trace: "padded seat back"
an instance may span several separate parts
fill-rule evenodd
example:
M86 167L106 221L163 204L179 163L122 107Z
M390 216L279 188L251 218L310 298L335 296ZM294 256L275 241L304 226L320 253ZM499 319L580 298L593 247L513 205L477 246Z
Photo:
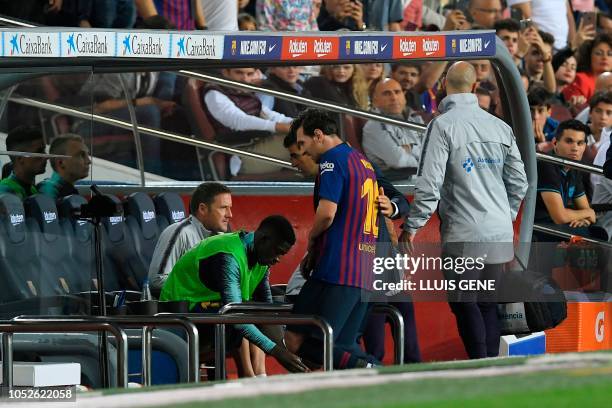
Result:
M157 216L157 221L160 233L162 231L169 225L181 221L186 218L186 212L184 203L182 199L178 194L171 192L164 192L156 195L153 199Z

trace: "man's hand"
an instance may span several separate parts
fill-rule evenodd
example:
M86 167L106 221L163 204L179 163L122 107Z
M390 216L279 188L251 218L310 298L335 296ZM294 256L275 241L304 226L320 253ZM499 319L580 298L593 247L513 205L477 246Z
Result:
M388 197L384 194L384 190L381 186L379 189L379 194L377 198L377 203L379 212L385 216L389 218L393 215L394 209L393 205Z
M302 277L307 281L310 277L314 268L315 257L313 253L309 250L303 259L300 264L300 269Z
M589 227L587 226L591 225L591 223L588 219L582 219L578 220L574 220L569 223L569 226L573 228Z
M51 12L58 12L61 10L62 6L63 0L49 0L48 3L49 4L48 11Z
M415 235L414 235L408 231L403 230L399 237L399 246L400 252L406 254L411 255L413 252L413 244Z
M270 353L282 366L290 372L308 372L310 371L306 365L302 361L299 357L294 354L290 352L283 346L277 344Z
M290 130L291 123L285 123L277 122L275 126L275 131L279 133L288 133Z
M447 17L442 31L460 30L469 28L469 24L465 16L462 11L458 10L454 10L449 13Z
M597 222L596 215L595 211L591 208L588 209L589 213L588 217L584 218L587 220L592 224L594 224Z

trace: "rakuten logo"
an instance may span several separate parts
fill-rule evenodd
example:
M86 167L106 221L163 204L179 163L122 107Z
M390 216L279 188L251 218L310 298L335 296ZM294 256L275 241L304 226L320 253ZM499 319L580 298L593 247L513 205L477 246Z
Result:
M142 214L143 219L145 222L149 222L155 219L155 215L154 211L150 211L143 211Z
M438 40L432 39L422 39L423 51L424 51L426 56L430 56L440 51L440 43Z
M417 42L413 40L404 40L400 39L400 52L401 52L403 56L409 56L413 54L417 51Z

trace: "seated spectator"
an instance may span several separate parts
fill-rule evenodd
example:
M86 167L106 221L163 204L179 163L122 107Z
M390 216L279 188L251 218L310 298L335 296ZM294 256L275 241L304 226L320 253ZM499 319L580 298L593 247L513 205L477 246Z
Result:
M568 48L565 48L554 55L552 62L554 72L555 72L556 87L555 98L560 104L566 105L562 92L566 87L574 82L576 75L576 71L577 63L572 51Z
M482 82L491 82L492 78L491 64L489 60L469 60L470 64L474 67L476 73L477 79L477 83L476 81L477 86Z
M268 89L275 90L295 95L304 96L308 96L308 92L305 92L304 85L300 78L302 67L290 66L284 67L272 67L267 70L267 79L262 82L261 87ZM301 105L265 94L257 94L264 106L291 118L297 117L300 111L305 108Z
M568 86L563 91L564 100L573 105L579 105L588 102L595 92L595 86L596 78L604 72L608 72L612 70L612 34L608 33L602 33L597 35L595 40L585 41L579 49L577 55L577 73L574 82Z
M420 93L416 91L415 87L419 82L422 71L422 65L418 62L406 61L404 62L391 64L391 73L390 77L399 83L404 91L407 104L411 109L418 111L423 111L424 107Z
M597 77L595 84L595 93L606 92L612 92L612 72L604 72ZM587 105L584 109L577 114L575 118L583 123L587 124L589 120L590 114L590 107Z
M215 131L215 137L218 142L234 145L246 145L243 149L252 152L287 160L288 156L282 144L283 135L289 131L291 118L263 106L261 102L254 93L213 85L207 85L202 91L206 113ZM241 158L232 170L232 174L259 174L277 171L279 167L260 160L245 158ZM221 70L223 77L238 82L251 83L255 80L256 70L252 68L232 68Z
M368 91L366 82L360 70L356 70L355 65L349 64L325 66L321 68L321 75L318 77L312 77L307 80L304 85L312 97L339 104L350 107L355 107L360 109L367 110L368 106Z
M380 1L376 0L362 0L363 8L363 20L368 30L375 31L401 31L401 27L403 20L403 0L397 0Z
M552 35L542 31L538 31L534 28L530 27L522 34L529 45L528 51L524 58L524 62L525 70L530 80L530 86L538 85L544 86L549 92L554 93L556 90L556 85L554 71L552 64L552 49L554 42Z
M49 154L53 154L70 156L70 158L51 158L50 162L53 172L51 177L40 182L37 187L39 192L48 196L56 201L69 195L78 194L78 192L74 185L77 181L88 177L90 168L91 160L88 149L81 136L74 134L65 134L54 138L50 146Z
M369 120L363 128L363 139L362 143L364 151L369 160L376 165L384 172L390 169L399 169L409 167L417 168L420 155L422 142L421 134L405 127L396 126ZM408 109L408 115L404 117L406 106L406 101L400 84L392 79L385 79L378 82L373 88L372 103L375 110L383 114L412 122L423 123L422 118Z
M9 193L17 195L22 200L39 192L35 186L35 176L44 173L47 160L47 158L11 156L12 170L9 176L0 181L0 194L5 193ZM33 153L45 153L45 146L42 133L40 129L36 127L26 126L19 126L9 131L6 140L6 150L13 151Z
M205 19L200 1L186 0L135 0L138 15L142 20L146 20L152 17L159 15L164 17L168 20L179 30L187 30L202 29L206 27Z
M612 126L612 92L602 92L594 95L589 102L590 112L589 119L589 126L591 133L587 139L587 151L584 156L584 161L589 164L592 163L602 142L601 138L602 132L605 128Z
M492 97L491 92L483 87L477 87L474 92L478 99L478 103L481 108L486 111L491 113Z
M240 13L238 16L238 26L240 31L257 31L258 29L257 23L254 17L251 15L247 13Z
M272 304L272 299L269 281L269 267L277 263L279 259L287 253L295 243L295 234L291 225L284 217L276 215L264 219L255 232L243 231L218 235L205 240L182 256L174 267L163 286L160 298L163 301L186 300L190 303L189 309L195 313L217 313L220 308L229 303L239 303L251 301L261 301ZM286 349L280 335L271 338L253 324L241 324L228 327L229 350L239 347L243 337L274 358L288 370L294 372L308 371L299 358ZM200 351L209 355L214 338L214 325L205 325L200 327Z
M361 71L366 83L368 91L373 83L379 81L385 77L385 68L383 63L368 63L356 65L356 68Z
M318 31L317 19L322 5L322 0L299 0L287 1L265 0L257 0L256 5L256 10L257 24L260 30L265 31Z
M347 0L326 0L321 8L317 21L320 31L334 31L342 29L355 30L361 31L366 29L363 17L364 13L362 2Z
M597 230L588 228L597 221L595 213L589 204L584 188L581 175L577 170L542 161L538 161L538 191L535 216L535 223L556 224L556 228L573 234L601 238ZM568 120L559 125L553 144L553 154L559 157L577 161L581 160L586 147L587 136L590 131L587 126L576 120ZM540 233L534 231L534 236L538 241L549 242L559 241L559 238Z
M550 117L552 100L553 95L545 89L541 87L535 87L528 94L528 99L532 120L533 129L535 137L536 148L541 151L545 151L546 142L552 141L556 133L559 122Z
M519 52L520 26L519 22L513 19L496 20L494 27L497 36L503 41L507 48L515 63L519 66L522 62L522 58Z
M591 174L590 177L591 184L593 188L592 204L608 204L612 203L612 180L610 180L601 175ZM603 167L605 164L608 151L612 154L612 149L610 149L610 135L612 131L612 127L608 127L603 132L600 140L601 144L592 165ZM606 211L600 218L598 216L597 225L605 229L608 235L608 239L612 241L612 211Z
M523 85L524 90L527 94L530 84L529 77L525 71L525 70L519 67L518 69L521 81L521 82Z
M501 19L503 10L501 0L470 0L468 4L467 10L472 19L473 25L479 28L490 29L494 28L495 22Z
M190 205L190 216L181 222L172 224L162 231L154 251L148 274L151 290L154 295L158 296L173 267L184 254L209 236L227 232L232 216L231 209L232 205L231 190L223 184L212 182L207 182L199 185L192 194Z

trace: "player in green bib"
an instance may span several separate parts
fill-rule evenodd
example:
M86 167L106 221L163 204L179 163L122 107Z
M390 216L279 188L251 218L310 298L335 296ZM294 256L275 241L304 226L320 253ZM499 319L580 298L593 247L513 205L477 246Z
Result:
M160 297L160 301L169 301L184 300L188 301L192 312L216 313L224 304L254 301L272 302L269 280L269 267L277 263L281 256L285 255L295 243L295 235L292 227L288 220L281 216L273 215L264 219L255 232L242 231L209 237L181 257L172 270L163 286ZM282 344L278 344L260 331L254 324L235 325L235 332L229 332L228 338L232 337L232 344L240 344L239 340L243 337L277 359L287 370L294 372L300 372L308 370L298 357L288 351ZM203 331L212 333L212 325L205 325ZM203 341L212 341L212 336L200 335Z

